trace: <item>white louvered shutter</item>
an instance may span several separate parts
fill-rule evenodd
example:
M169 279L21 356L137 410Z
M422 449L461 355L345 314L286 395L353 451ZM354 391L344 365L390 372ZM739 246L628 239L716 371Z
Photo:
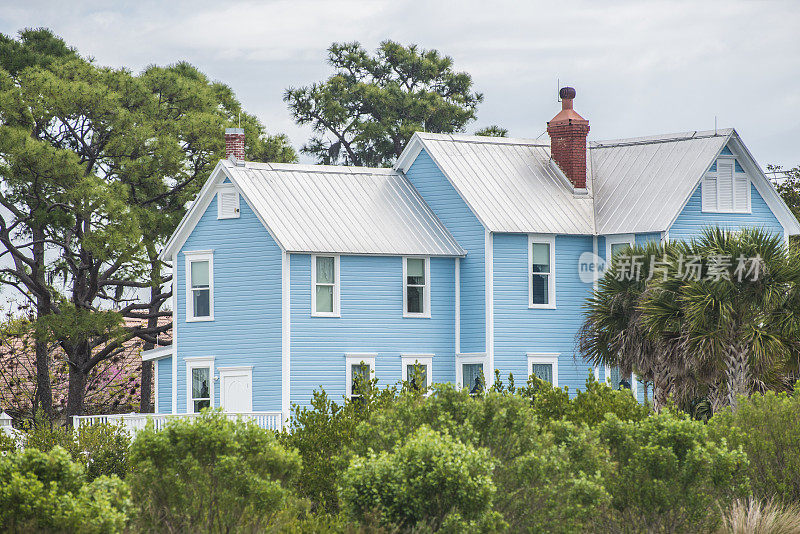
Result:
M749 211L750 187L750 182L747 174L739 172L735 172L734 177L734 211L741 212L745 212Z
M218 212L218 219L239 218L239 196L237 191L233 189L224 189L219 191L218 198L219 207Z
M717 210L717 179L715 173L709 173L704 177L702 185L702 210L712 212Z
M719 194L718 205L720 211L733 211L733 170L734 166L733 159L729 161L718 161L717 165L718 185L718 190Z

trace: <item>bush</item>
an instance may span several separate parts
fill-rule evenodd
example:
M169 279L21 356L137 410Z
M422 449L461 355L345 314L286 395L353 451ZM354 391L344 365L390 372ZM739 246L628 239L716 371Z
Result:
M131 438L120 425L108 424L87 425L74 430L69 427L56 426L46 419L38 416L27 424L23 437L23 443L26 448L31 447L47 451L59 446L68 451L74 461L82 464L86 470L86 476L91 480L103 475L108 476L115 475L123 479L127 474L127 459Z
M289 426L280 436L281 441L286 447L298 450L302 460L302 474L297 479L298 494L312 501L312 510L335 514L339 511L338 485L340 477L349 464L349 454L342 454L354 443L356 426L376 411L392 403L398 391L393 387L378 389L374 380L365 385L361 398L336 403L322 390L314 390L310 408L293 406L294 413Z
M611 494L614 512L611 517L613 531L623 532L704 532L714 528L719 521L718 506L725 507L735 498L747 495L749 487L746 475L747 457L740 448L730 450L724 440L718 443L709 438L706 426L683 415L678 415L665 411L641 421L622 421L615 415L609 415L599 428L601 437L608 445L617 469L608 480L606 486Z
M641 404L635 399L630 390L615 390L597 381L591 372L585 383L587 388L583 391L579 390L574 398L570 399L567 388L558 388L533 376L529 380L526 387L519 390L522 395L530 399L536 412L543 421L554 421L564 418L574 423L584 423L592 427L600 424L608 413L614 414L623 421L641 421L651 413L649 406Z
M491 513L492 500L496 489L491 478L493 463L487 451L460 442L446 434L440 434L424 425L393 452L370 453L366 457L356 456L343 476L341 494L347 509L354 518L363 521L371 512L377 512L384 521L404 529L410 529L420 524L436 530L446 525L448 530L461 526L491 523L497 519Z
M716 439L725 438L732 446L744 448L749 460L748 472L754 496L763 499L775 498L785 503L800 503L800 441L800 383L792 394L768 392L762 395L757 393L748 398L740 398L736 412L728 408L716 414L709 423L710 434Z
M358 426L352 448L356 455L367 456L370 450L390 452L401 446L424 424L474 447L488 450L495 465L493 480L498 489L494 509L501 513L513 531L578 532L609 506L610 497L603 487L604 474L611 469L609 453L594 432L583 426L557 420L546 427L541 426L529 399L506 391L490 391L480 397L472 397L466 392L445 384L435 386L433 394L429 398L402 393L392 404L373 412L369 419Z
M119 478L102 476L87 484L83 467L79 464L72 462L66 450L57 446L48 453L32 448L0 457L0 530L12 532L67 532L90 533L122 532L126 526L130 502L127 487Z
M158 433L151 426L138 433L131 446L130 457L131 470L128 479L138 512L138 526L145 532L177 531L182 532L258 531L275 519L279 512L295 500L287 487L300 472L301 462L297 451L288 450L279 444L275 434L248 422L228 420L221 412L208 410L194 420L174 420Z

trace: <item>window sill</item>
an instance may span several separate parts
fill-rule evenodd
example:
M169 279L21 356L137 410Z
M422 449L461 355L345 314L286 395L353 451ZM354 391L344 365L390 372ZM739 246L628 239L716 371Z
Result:
M740 210L733 211L735 210L702 210L701 208L701 213L718 214L734 214L751 215L753 210L744 211Z
M430 319L432 315L423 313L421 314L404 312L403 314L403 318L413 318L426 319Z
M529 304L528 308L531 309L548 309L553 310L557 309L555 304Z
M186 318L186 322L210 322L215 320L213 316L209 317L188 317Z
M318 313L311 313L311 317L326 318L340 318L342 314L338 313L322 313L316 312Z

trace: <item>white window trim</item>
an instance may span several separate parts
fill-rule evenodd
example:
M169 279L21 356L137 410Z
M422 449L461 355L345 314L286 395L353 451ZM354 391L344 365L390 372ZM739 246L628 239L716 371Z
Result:
M638 399L637 395L638 393L638 381L639 379L635 373L631 373L631 391L634 397ZM610 378L611 366L605 364L604 371L604 384L609 387L611 387Z
M625 244L632 246L631 247L635 245L635 234L618 234L616 235L612 235L606 236L606 251L605 258L606 266L611 261L612 255L611 251L613 245Z
M527 353L528 365L527 363L528 378L532 377L532 364L551 364L553 377L552 384L554 387L558 387L558 362L560 354L558 353Z
M430 257L424 256L404 256L402 259L402 268L403 318L431 318L431 280ZM407 259L423 259L425 272L424 301L423 305L424 309L423 313L411 313L407 311Z
M701 180L701 213L708 213L737 214L748 214L752 213L751 197L752 182L749 174L745 173L747 180L746 194L747 196L746 209L742 210L736 210L736 163L737 155L719 155L714 164L717 170L708 172L703 176L712 175L715 177L716 193L716 209L708 209L702 208L705 204L702 197L705 195L704 180ZM732 206L730 210L724 210L719 207L720 197L719 161L729 162L732 167L732 180L731 184L732 190L731 194L732 202Z
M340 306L340 256L335 254L320 254L311 256L311 315L314 317L341 317ZM326 258L330 257L334 257L334 277L333 300L333 312L318 312L316 308L317 265L316 264L318 256Z
M349 399L353 397L352 392L352 365L362 364L362 362L370 366L370 379L375 379L375 367L376 353L349 353L345 355L346 365L346 381L345 385L346 391L346 397Z
M159 381L160 377L159 368L159 360L155 360L153 363L153 376L151 379L151 388L153 389L154 397L154 413L160 413L159 398Z
M529 234L528 237L527 271L528 285L528 307L531 309L556 309L556 274L555 251L555 236L550 234ZM548 304L533 304L532 279L532 245L535 243L545 243L549 245L550 259L550 272L548 278Z
M253 398L252 381L252 366L233 366L227 367L218 367L220 387L220 405L226 412L227 410L226 405L225 390L223 386L224 378L229 375L245 374L249 377L251 390L250 393L250 411L252 411Z
M210 396L210 407L215 408L215 381L216 383L214 364L214 356L210 357L190 357L184 358L186 365L186 407L187 413L195 413L193 407L192 390L192 370L196 368L201 368L208 367L210 384L209 390Z
M185 258L185 267L186 289L185 299L186 317L186 322L193 322L214 321L214 273L213 250L205 250L203 251L194 251L184 252ZM191 280L191 263L197 261L208 261L209 265L209 307L210 315L207 317L195 317L194 314L192 293Z
M433 382L432 379L432 370L433 354L401 354L402 370L402 379L404 382L408 380L408 366L418 364L426 367L426 387L430 388Z
M217 196L218 218L219 220L226 219L235 219L240 217L240 202L241 195L233 184L223 184L217 187ZM225 216L222 210L222 194L232 192L236 194L236 203L235 214L231 216Z
M483 365L483 371L487 389L489 386L489 359L487 353L464 353L456 355L456 378L457 388L460 389L464 388L463 381L463 371L462 366L465 364L475 364L479 363Z

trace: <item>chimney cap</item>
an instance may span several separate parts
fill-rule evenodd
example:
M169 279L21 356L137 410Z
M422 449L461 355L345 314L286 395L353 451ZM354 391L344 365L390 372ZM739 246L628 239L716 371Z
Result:
M576 91L574 88L570 87L562 87L559 92L560 98L565 99L574 99L576 95Z
M225 133L228 134L244 134L244 129L242 128L226 128Z

